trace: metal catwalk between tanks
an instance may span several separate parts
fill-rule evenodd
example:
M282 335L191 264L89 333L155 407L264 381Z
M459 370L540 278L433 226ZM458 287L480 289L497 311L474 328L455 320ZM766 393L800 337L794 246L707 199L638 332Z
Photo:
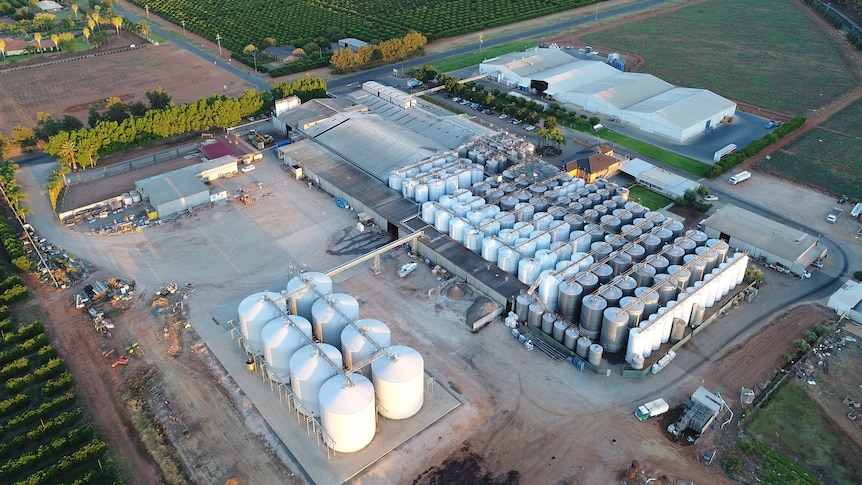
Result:
M460 405L459 401L435 380L430 388L426 385L424 403L420 411L410 419L395 421L378 416L378 431L370 444L358 452L327 457L327 449L322 443L318 446L318 440L313 431L307 433L304 415L297 419L296 411L289 411L286 402L280 401L277 392L271 389L268 379L264 380L259 372L249 373L246 368L246 353L237 344L226 327L213 325L211 317L222 323L232 319L238 322L236 311L238 301L234 301L192 320L202 339L231 376L248 399L252 403L303 469L316 485L336 485L346 482L368 468L391 451L436 422ZM426 383L429 376L426 372Z

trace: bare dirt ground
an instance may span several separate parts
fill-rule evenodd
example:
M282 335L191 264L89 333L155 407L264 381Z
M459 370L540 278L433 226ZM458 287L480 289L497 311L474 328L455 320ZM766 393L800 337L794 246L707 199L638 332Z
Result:
M36 112L46 112L57 118L70 114L79 118L86 124L88 115L87 106L113 96L121 97L126 102L141 101L148 105L145 92L161 86L177 104L189 102L215 94L238 96L254 86L203 60L173 43L165 42L158 46L149 46L133 50L64 63L3 73L0 85L0 132L10 135L14 125L36 126ZM122 44L140 43L140 38L128 35Z

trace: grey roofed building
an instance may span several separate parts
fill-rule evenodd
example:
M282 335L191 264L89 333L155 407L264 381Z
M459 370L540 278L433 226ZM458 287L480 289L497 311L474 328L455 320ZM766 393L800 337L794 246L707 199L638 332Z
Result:
M143 197L149 199L150 204L158 213L159 217L163 218L208 203L210 194L209 189L194 172L173 172L163 175L144 179L135 183L137 189Z
M49 0L43 0L36 3L37 7L44 12L58 12L63 10L63 6L55 1Z
M819 239L800 230L783 224L733 205L727 204L703 221L703 230L709 237L725 239L731 247L748 252L751 257L766 263L780 263L799 276L811 263L826 255L827 248L819 243Z
M350 38L338 39L338 45L343 48L348 47L355 51L361 47L367 46L369 44L366 42L352 37Z
M727 118L735 114L737 104L707 90L678 87L649 74L622 72L606 63L602 57L592 57L587 60L579 59L559 49L537 49L529 51L507 54L481 62L479 71L507 85L536 90L558 102L569 104L586 111L618 120L648 133L659 135L677 142L683 142L707 130L716 128Z
M840 316L845 316L853 321L862 325L862 283L853 281L852 279L848 279L844 284L829 297L827 306L834 311Z
M296 48L294 45L285 45L283 46L270 46L265 48L262 52L268 55L274 59L279 62L283 62L292 56Z
M699 184L684 177L664 169L638 158L635 158L621 163L620 171L634 177L637 182L641 185L673 199L683 196L687 190L697 190Z
M307 129L307 135L329 150L341 156L382 181L386 181L391 171L419 161L433 155L447 151L448 147L375 113L339 113Z
M308 128L329 118L338 113L367 111L367 108L348 99L344 98L323 98L306 101L299 106L286 111L273 120L274 125L278 122L304 133Z

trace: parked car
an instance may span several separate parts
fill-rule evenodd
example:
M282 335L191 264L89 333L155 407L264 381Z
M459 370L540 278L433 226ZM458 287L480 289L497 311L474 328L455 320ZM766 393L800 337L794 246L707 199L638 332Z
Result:
M779 124L775 121L773 120L769 120L764 126L765 129L770 129L774 128Z
M820 260L815 260L812 264L814 267L823 269L824 265L823 262Z
M718 199L718 197L710 194L711 195L706 195L703 199L704 201L708 201L710 202L719 200Z
M527 131L532 131L536 129L536 128L534 125L530 124L526 126L523 128Z
M484 114L488 115L492 115L496 113L491 109L486 109L484 112Z
M250 165L243 166L241 169L241 172L246 173L248 173L254 171L256 168L254 164L250 164Z
M499 117L500 120L504 120L508 118L508 117L509 116L504 113L499 116Z

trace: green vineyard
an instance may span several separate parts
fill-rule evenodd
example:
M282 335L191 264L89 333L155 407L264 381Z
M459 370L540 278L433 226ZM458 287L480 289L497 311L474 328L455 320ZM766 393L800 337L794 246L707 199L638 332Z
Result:
M464 34L596 3L592 0L306 0L289 0L278 2L255 0L228 2L213 0L132 0L138 7L148 5L150 11L179 25L184 21L186 29L212 40L219 34L225 47L240 52L247 44L262 45L265 38L275 38L280 45L289 44L300 46L322 37L332 41L342 37L354 37L368 42L385 40L403 36L411 30L424 34L429 41Z

